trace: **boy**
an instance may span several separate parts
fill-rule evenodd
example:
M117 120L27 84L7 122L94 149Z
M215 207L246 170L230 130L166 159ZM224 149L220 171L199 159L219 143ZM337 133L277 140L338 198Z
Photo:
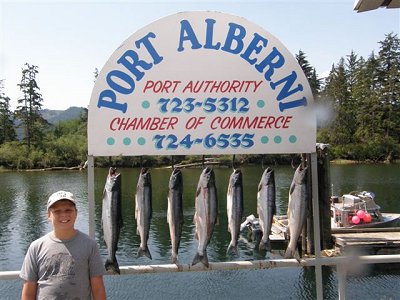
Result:
M31 243L24 260L21 271L20 276L24 281L21 300L33 299L92 299L107 299L103 280L104 268L98 248L94 240L74 227L77 216L76 202L72 193L64 191L58 191L50 196L47 203L48 219L52 222L53 231Z

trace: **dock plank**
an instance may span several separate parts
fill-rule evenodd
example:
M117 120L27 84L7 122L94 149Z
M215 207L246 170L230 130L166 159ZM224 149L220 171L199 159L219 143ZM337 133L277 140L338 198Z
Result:
M336 245L342 248L351 247L361 247L372 248L389 247L400 248L400 232L361 232L357 233L338 233L332 234L332 238Z

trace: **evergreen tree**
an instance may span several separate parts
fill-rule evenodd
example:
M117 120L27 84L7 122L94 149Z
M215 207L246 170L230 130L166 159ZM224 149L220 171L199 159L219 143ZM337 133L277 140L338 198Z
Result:
M310 87L315 98L316 97L317 97L320 91L321 86L321 82L317 75L315 68L311 66L307 59L305 53L299 49L299 53L295 55L295 57L303 71L310 85Z
M356 138L359 143L368 143L373 140L376 140L378 136L382 135L381 127L382 113L378 92L378 76L377 74L378 62L373 52L366 62L362 57L359 63L359 68L356 73L356 81L353 88L353 97L357 99L357 124L358 126L355 134Z
M347 56L346 72L348 84L349 91L352 101L354 101L353 92L354 85L356 84L357 80L356 76L359 64L359 60L354 52L355 51L351 51L350 55Z
M358 124L357 123L357 111L359 103L357 97L354 97L354 89L357 82L356 74L359 70L359 60L356 54L352 51L347 57L345 66L345 70L348 92L346 101L342 104L342 108L345 114L347 126L348 126L347 131L349 135L353 136L357 129ZM353 142L355 141L353 138L349 139Z
M321 79L319 79L315 68L313 68L312 74L310 79L309 80L311 89L313 93L314 97L318 97L321 91Z
M15 113L17 118L21 121L21 125L24 129L24 138L29 150L32 145L41 146L43 139L45 129L48 124L41 116L39 112L40 112L43 100L42 96L39 92L40 88L38 86L36 79L38 72L38 67L33 65L26 63L24 69L22 69L22 76L21 83L18 85L23 94L22 98L18 99L18 105Z
M86 123L79 118L79 119L65 121L61 121L54 126L53 130L47 133L46 138L46 158L50 161L46 164L50 164L58 166L76 166L87 160L87 141L86 137L87 133L86 127Z
M325 96L332 101L333 110L335 113L335 119L331 126L329 142L335 144L343 145L351 143L353 138L352 123L354 120L352 116L352 112L348 110L348 104L350 96L348 85L348 82L344 59L341 58L337 66L333 66L331 72L327 78L324 93Z
M0 80L0 144L2 144L6 142L14 141L16 138L16 133L14 128L13 123L12 113L10 109L10 98L6 96L4 92L3 91L4 86L3 85L3 80Z
M367 60L360 58L352 51L345 61L343 57L335 67L335 64L326 80L322 98L331 102L335 112L335 120L329 128L320 128L318 134L320 138L324 138L335 147L336 154L342 158L378 160L386 160L391 161L399 156L400 126L400 41L396 34L388 34L381 43L379 55L375 56L373 52Z
M378 69L378 75L380 87L380 91L379 95L384 114L382 122L386 137L393 137L397 143L400 141L400 40L397 35L391 34L386 35L385 40L380 42L381 45L378 60L379 64Z
M96 67L93 73L94 78L93 82L94 81L95 83L99 75L99 71L97 67Z

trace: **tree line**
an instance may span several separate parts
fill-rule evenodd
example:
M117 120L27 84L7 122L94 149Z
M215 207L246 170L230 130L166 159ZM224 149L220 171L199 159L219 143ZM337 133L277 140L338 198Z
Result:
M330 144L331 159L347 159L359 161L386 161L391 162L399 158L400 152L400 39L396 34L391 33L386 35L384 40L379 42L380 46L377 55L373 52L366 58L359 56L353 51L333 65L328 76L324 78L319 78L315 68L309 62L305 53L300 50L295 56L309 82L313 94L317 116L317 142ZM10 107L11 99L4 94L4 79L0 81L0 167L16 169L59 167L68 167L82 165L87 159L87 110L79 119L60 122L54 125L48 123L40 114L44 101L37 81L38 67L27 63L22 68L21 81L18 85L22 95L17 101L18 105L13 112ZM151 165L170 164L183 161L190 162L200 157L165 157L115 157L95 159L98 165L136 166L144 163ZM235 158L241 162L258 163L262 161L266 163L278 163L291 161L294 156L270 155L266 157L259 155L240 155ZM221 157L219 159L228 163L229 157ZM98 74L97 68L94 73L95 80Z
M385 36L384 40L379 42L380 46L378 53L372 52L368 58L358 57L353 51L335 65L333 65L329 75L325 81L324 88L316 96L317 103L331 112L331 117L327 120L320 120L317 140L332 144L332 156L342 158L356 160L386 161L390 162L399 158L400 126L400 38L392 33Z

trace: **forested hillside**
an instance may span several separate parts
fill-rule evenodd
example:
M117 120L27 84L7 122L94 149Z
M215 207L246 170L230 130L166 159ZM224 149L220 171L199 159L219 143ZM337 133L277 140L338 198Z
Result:
M81 115L85 113L85 108L81 107L70 107L66 110L56 110L44 109L40 111L41 116L49 123L52 124L56 124L61 121L66 121L80 118Z

